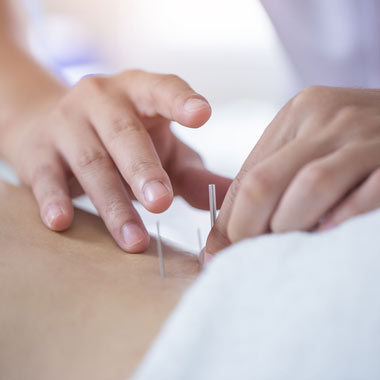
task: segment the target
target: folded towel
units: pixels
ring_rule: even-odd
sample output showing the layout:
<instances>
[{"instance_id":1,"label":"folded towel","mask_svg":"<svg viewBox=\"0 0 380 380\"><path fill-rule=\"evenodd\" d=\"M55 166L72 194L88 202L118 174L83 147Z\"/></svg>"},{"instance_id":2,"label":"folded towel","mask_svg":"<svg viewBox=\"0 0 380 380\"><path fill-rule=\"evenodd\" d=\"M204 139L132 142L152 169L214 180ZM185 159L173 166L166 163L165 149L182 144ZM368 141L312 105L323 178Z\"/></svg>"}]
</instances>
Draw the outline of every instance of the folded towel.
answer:
<instances>
[{"instance_id":1,"label":"folded towel","mask_svg":"<svg viewBox=\"0 0 380 380\"><path fill-rule=\"evenodd\" d=\"M355 218L335 229L321 233L291 233L280 235L269 235L244 241L229 248L216 257L194 285L188 291L166 324L133 378L137 380L163 379L167 380L254 379L262 380L307 379L380 379L380 211Z\"/></svg>"}]
</instances>

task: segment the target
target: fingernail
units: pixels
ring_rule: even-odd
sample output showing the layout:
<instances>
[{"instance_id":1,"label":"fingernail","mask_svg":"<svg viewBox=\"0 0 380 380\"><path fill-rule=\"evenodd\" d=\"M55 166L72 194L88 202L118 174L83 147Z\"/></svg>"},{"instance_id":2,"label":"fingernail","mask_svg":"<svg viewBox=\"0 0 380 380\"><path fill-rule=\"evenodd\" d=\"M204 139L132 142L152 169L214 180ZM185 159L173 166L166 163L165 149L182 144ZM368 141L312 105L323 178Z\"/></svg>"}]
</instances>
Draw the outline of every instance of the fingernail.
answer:
<instances>
[{"instance_id":1,"label":"fingernail","mask_svg":"<svg viewBox=\"0 0 380 380\"><path fill-rule=\"evenodd\" d=\"M170 195L170 191L169 190L162 182L158 181L153 181L148 183L144 186L143 193L146 201L150 203L154 202L166 196Z\"/></svg>"},{"instance_id":2,"label":"fingernail","mask_svg":"<svg viewBox=\"0 0 380 380\"><path fill-rule=\"evenodd\" d=\"M53 222L59 217L64 214L64 210L60 206L56 205L50 205L47 207L46 214L46 221L50 228L54 227L53 226Z\"/></svg>"},{"instance_id":3,"label":"fingernail","mask_svg":"<svg viewBox=\"0 0 380 380\"><path fill-rule=\"evenodd\" d=\"M198 111L199 110L205 108L210 108L210 105L204 100L197 98L191 98L187 100L184 106L185 111L190 112Z\"/></svg>"},{"instance_id":4,"label":"fingernail","mask_svg":"<svg viewBox=\"0 0 380 380\"><path fill-rule=\"evenodd\" d=\"M142 229L137 223L126 223L122 228L122 232L123 236L126 246L127 249L131 249L144 240L146 236L145 232Z\"/></svg>"}]
</instances>

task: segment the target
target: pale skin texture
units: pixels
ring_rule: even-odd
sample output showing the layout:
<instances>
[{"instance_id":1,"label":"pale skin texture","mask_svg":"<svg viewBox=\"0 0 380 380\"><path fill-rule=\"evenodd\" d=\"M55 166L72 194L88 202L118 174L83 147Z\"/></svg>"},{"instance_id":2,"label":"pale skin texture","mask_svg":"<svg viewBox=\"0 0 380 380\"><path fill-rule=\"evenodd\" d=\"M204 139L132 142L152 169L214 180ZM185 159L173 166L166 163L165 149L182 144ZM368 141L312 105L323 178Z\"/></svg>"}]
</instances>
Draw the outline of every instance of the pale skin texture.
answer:
<instances>
[{"instance_id":1,"label":"pale skin texture","mask_svg":"<svg viewBox=\"0 0 380 380\"><path fill-rule=\"evenodd\" d=\"M176 121L186 127L197 128L203 125L211 116L211 108L206 99L197 93L183 80L173 75L161 75L134 70L107 77L96 76L85 78L72 88L68 88L53 77L30 56L20 40L14 22L1 27L0 56L5 58L0 61L0 80L2 84L0 95L0 153L15 169L22 183L30 186L38 203L42 220L48 228L57 231L65 230L72 224L74 214L71 199L84 191L91 199L113 237L122 249L129 252L142 252L149 244L149 236L139 216L131 204L131 198L137 198L150 212L161 213L170 206L174 195L179 195L196 208L208 208L207 184L217 183L219 199L223 199L231 181L206 170L199 155L176 138L169 127L171 121ZM1 0L0 24L15 14L8 5L12 2Z\"/></svg>"},{"instance_id":2,"label":"pale skin texture","mask_svg":"<svg viewBox=\"0 0 380 380\"><path fill-rule=\"evenodd\" d=\"M179 252L164 243L165 280L160 277L155 238L151 240L151 244L142 255L129 255L118 248L99 217L77 210L75 221L69 230L61 233L53 232L40 223L38 207L29 190L24 187L14 187L0 182L0 353L0 378L10 380L65 380L69 379L122 380L129 378L182 294L198 275L200 269L198 259L183 252Z\"/></svg>"},{"instance_id":3,"label":"pale skin texture","mask_svg":"<svg viewBox=\"0 0 380 380\"><path fill-rule=\"evenodd\" d=\"M151 211L160 212L169 206L174 193L181 195L196 207L207 208L207 183L216 183L218 191L217 200L222 201L231 181L205 171L198 155L175 138L168 129L170 121L175 120L190 128L200 127L212 115L208 102L180 78L129 70L116 76L87 78L72 89L67 88L33 60L22 43L22 21L9 6L15 2L0 0L0 152L14 167L21 179L34 193L0 183L0 304L5 306L0 314L0 379L122 379L130 375L183 292L197 275L200 267L194 258L177 254L165 248L167 277L163 282L160 277L154 242L143 256L124 255L110 237L100 219L76 210L77 219L67 232L55 234L71 226L74 213L70 199L84 190L91 198L117 244L126 251L137 252L148 248L149 238L139 217L131 206L130 198L134 196ZM283 108L268 127L229 189L216 224L208 240L207 250L212 253L244 238L271 232L330 228L358 214L378 208L380 204L380 132L380 91L313 87L300 93ZM157 193L151 202L145 198L146 184L153 182ZM39 223L38 213L48 228ZM125 228L131 222L137 229Z\"/></svg>"},{"instance_id":4,"label":"pale skin texture","mask_svg":"<svg viewBox=\"0 0 380 380\"><path fill-rule=\"evenodd\" d=\"M198 155L174 137L169 128L170 121L175 120L187 127L196 128L204 124L212 113L207 101L179 77L132 71L106 78L100 77L87 78L72 89L67 89L50 75L30 57L20 41L16 19L6 6L10 1L0 0L0 16L7 22L1 22L1 52L4 59L0 60L0 152L14 167L23 183L31 187L40 208L41 218L48 227L58 231L66 229L74 219L71 199L83 190L89 195L118 245L128 252L140 252L148 246L149 237L129 198L136 197L149 211L162 212L169 207L174 194L182 195L193 206L207 208L207 184L216 183L218 202L222 201L229 188L216 224L208 239L206 250L214 253L234 242L265 233L330 228L356 215L378 208L380 199L376 192L379 162L377 144L380 132L378 125L378 90L313 87L305 90L289 101L270 124L229 189L231 181L206 171Z\"/></svg>"},{"instance_id":5,"label":"pale skin texture","mask_svg":"<svg viewBox=\"0 0 380 380\"><path fill-rule=\"evenodd\" d=\"M209 253L214 253L226 246L242 239L270 232L279 233L298 230L308 231L313 229L324 230L335 226L354 216L376 209L380 207L380 110L380 90L374 90L333 88L316 86L306 89L289 101L270 124L244 164L229 190L214 228L209 236L206 248Z\"/></svg>"}]
</instances>

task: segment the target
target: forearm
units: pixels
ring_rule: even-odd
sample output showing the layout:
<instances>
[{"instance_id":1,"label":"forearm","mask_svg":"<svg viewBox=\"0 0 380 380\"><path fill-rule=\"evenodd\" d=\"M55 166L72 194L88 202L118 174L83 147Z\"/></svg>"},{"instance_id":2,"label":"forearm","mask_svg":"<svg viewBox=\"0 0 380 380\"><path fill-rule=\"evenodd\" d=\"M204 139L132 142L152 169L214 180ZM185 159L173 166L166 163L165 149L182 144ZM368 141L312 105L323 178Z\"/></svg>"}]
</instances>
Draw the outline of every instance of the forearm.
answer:
<instances>
[{"instance_id":1,"label":"forearm","mask_svg":"<svg viewBox=\"0 0 380 380\"><path fill-rule=\"evenodd\" d=\"M34 59L26 49L11 40L1 44L0 50L0 54L4 59L0 59L0 102L1 106L0 111L2 115L10 114L12 115L29 110L40 103L60 92L64 89L64 85L60 82Z\"/></svg>"},{"instance_id":2,"label":"forearm","mask_svg":"<svg viewBox=\"0 0 380 380\"><path fill-rule=\"evenodd\" d=\"M13 10L6 6L6 2L0 0L0 26L0 70L0 139L4 138L7 129L15 119L24 118L33 110L42 106L61 94L65 90L65 86L34 59L23 42L20 20L15 14Z\"/></svg>"}]
</instances>

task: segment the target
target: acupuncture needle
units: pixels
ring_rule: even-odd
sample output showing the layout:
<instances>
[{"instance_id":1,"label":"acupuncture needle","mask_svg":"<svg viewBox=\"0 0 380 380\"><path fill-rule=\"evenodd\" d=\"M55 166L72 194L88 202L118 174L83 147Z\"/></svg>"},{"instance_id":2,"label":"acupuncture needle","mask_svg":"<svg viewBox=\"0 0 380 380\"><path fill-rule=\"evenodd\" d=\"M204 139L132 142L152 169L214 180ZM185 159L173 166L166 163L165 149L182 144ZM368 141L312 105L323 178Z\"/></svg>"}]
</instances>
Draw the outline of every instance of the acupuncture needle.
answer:
<instances>
[{"instance_id":1,"label":"acupuncture needle","mask_svg":"<svg viewBox=\"0 0 380 380\"><path fill-rule=\"evenodd\" d=\"M156 222L157 234L157 250L158 254L159 266L160 274L162 278L165 278L165 270L163 254L161 238L160 231L160 226L159 221Z\"/></svg>"},{"instance_id":2,"label":"acupuncture needle","mask_svg":"<svg viewBox=\"0 0 380 380\"><path fill-rule=\"evenodd\" d=\"M212 229L214 225L216 220L216 193L215 184L209 184L209 197L210 215L211 227Z\"/></svg>"}]
</instances>

